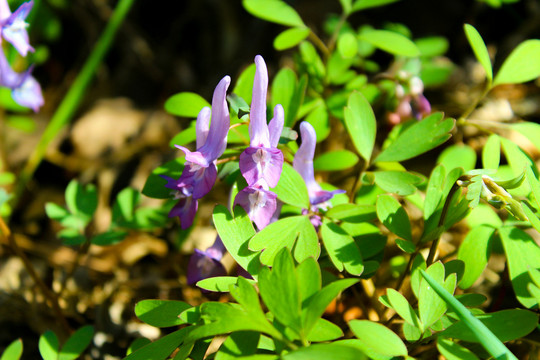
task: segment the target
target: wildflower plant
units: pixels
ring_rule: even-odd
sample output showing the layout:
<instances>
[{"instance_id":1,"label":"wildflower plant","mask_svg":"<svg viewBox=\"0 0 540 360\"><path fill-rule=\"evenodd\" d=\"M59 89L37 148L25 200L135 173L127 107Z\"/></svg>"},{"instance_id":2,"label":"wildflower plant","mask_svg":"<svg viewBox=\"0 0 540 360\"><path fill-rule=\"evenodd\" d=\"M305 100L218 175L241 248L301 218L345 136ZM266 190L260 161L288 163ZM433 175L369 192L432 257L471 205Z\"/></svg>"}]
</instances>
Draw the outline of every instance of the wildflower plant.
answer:
<instances>
[{"instance_id":1,"label":"wildflower plant","mask_svg":"<svg viewBox=\"0 0 540 360\"><path fill-rule=\"evenodd\" d=\"M494 122L472 116L497 86L529 82L540 77L540 40L526 40L517 46L494 73L490 55L480 33L471 25L464 25L464 35L485 75L482 92L454 117L443 114L428 92L447 81L455 65L443 58L449 43L442 37L416 38L404 24L352 27L351 15L382 6L392 6L393 0L340 0L341 14L330 16L323 25L324 35L310 28L295 9L282 0L242 0L243 7L250 15L286 27L274 40L274 49L293 53L287 67L268 66L261 54L239 74L225 75L214 89L211 104L195 93L180 93L168 98L164 108L172 114L189 119L189 124L170 140L171 152L181 150L178 157L157 167L148 177L141 194L163 201L161 207L142 206L139 191L129 188L120 191L113 202L109 229L96 234L91 223L99 201L96 187L72 181L65 190L66 207L48 202L46 214L63 227L57 235L69 246L78 246L81 254L91 246L109 246L120 242L131 233L176 228L181 239L200 236L193 229L205 220L201 204L216 202L210 219L217 239L210 247L196 250L182 266L182 285L201 289L202 301L191 304L181 299L148 299L137 302L133 312L140 321L162 330L154 342L143 338L133 342L124 358L129 360L202 359L428 359L531 358L540 349L534 338L538 335L540 294L540 250L537 240L540 229L540 184L535 156L508 135L510 130L522 134L540 152L540 125L530 121ZM84 326L60 347L56 334L48 330L38 342L45 359L75 358L86 348L95 331ZM12 13L0 2L2 37L22 54L31 51L24 23L31 1ZM502 283L499 297L512 302L508 306L480 292L476 284L482 281L493 253L503 259L505 270L489 271L509 280ZM0 54L0 70L4 81L29 81L29 75L12 73ZM15 341L6 350L10 359L20 358L23 344ZM473 148L468 140L470 128L477 129L482 148ZM414 161L429 162L426 167L414 166ZM73 356L64 354L70 347L77 348ZM59 307L54 295L47 300ZM0 204L8 198L0 192ZM383 52L386 62L375 56ZM2 233L8 238L3 220Z\"/></svg>"}]
</instances>

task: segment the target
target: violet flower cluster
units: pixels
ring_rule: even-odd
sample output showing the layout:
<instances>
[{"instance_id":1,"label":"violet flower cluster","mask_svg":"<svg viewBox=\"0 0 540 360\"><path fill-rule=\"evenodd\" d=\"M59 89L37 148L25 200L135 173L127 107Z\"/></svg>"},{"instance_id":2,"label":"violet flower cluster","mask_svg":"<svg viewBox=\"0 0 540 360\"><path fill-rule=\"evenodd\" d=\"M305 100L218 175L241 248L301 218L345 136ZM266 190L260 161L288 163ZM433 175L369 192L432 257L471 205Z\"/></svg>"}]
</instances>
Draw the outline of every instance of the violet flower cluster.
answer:
<instances>
[{"instance_id":1,"label":"violet flower cluster","mask_svg":"<svg viewBox=\"0 0 540 360\"><path fill-rule=\"evenodd\" d=\"M198 200L207 194L213 186L217 177L216 161L223 153L226 147L227 137L230 123L230 119L226 99L226 92L231 80L229 76L225 76L218 84L214 92L212 102L212 110L207 107L203 108L198 115L196 122L196 141L197 151L193 152L184 147L177 145L175 146L185 153L185 162L183 172L178 180L162 175L167 181L166 187L173 190L173 195L178 201L169 214L169 218L179 216L182 229L187 229L192 225L198 206Z\"/></svg>"},{"instance_id":2,"label":"violet flower cluster","mask_svg":"<svg viewBox=\"0 0 540 360\"><path fill-rule=\"evenodd\" d=\"M269 189L277 185L281 174L284 159L283 154L277 147L284 123L284 111L282 105L278 104L274 109L274 117L267 125L266 110L266 100L268 84L268 74L266 65L262 57L258 54L255 58L256 70L254 80L249 129L250 139L250 145L240 156L239 164L241 173L249 185L237 194L234 204L242 206L246 211L259 230L268 225L277 209L277 195Z\"/></svg>"},{"instance_id":3,"label":"violet flower cluster","mask_svg":"<svg viewBox=\"0 0 540 360\"><path fill-rule=\"evenodd\" d=\"M18 73L13 70L9 64L4 51L0 51L0 86L5 86L12 90L12 97L19 105L30 108L37 112L44 102L40 85L31 74L33 67L31 67L23 73ZM20 55L25 56L34 49L29 43L28 33L26 29L29 25L25 20L33 6L33 1L29 1L22 4L15 12L11 13L7 0L0 0L0 23L1 39L11 43Z\"/></svg>"}]
</instances>

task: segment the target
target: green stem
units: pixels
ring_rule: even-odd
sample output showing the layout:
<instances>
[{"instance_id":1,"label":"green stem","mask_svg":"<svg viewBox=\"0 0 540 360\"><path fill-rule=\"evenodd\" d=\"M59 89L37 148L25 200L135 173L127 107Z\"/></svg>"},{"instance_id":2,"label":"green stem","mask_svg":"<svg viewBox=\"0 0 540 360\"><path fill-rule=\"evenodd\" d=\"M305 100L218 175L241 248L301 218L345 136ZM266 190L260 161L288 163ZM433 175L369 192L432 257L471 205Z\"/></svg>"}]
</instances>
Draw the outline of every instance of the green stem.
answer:
<instances>
[{"instance_id":1,"label":"green stem","mask_svg":"<svg viewBox=\"0 0 540 360\"><path fill-rule=\"evenodd\" d=\"M25 166L20 174L14 196L14 205L16 203L26 188L28 183L45 155L48 145L57 135L70 121L78 108L87 88L94 76L98 67L102 61L109 49L119 28L123 22L134 1L135 0L120 0L117 5L111 17L88 59L53 116L34 151L29 158Z\"/></svg>"}]
</instances>

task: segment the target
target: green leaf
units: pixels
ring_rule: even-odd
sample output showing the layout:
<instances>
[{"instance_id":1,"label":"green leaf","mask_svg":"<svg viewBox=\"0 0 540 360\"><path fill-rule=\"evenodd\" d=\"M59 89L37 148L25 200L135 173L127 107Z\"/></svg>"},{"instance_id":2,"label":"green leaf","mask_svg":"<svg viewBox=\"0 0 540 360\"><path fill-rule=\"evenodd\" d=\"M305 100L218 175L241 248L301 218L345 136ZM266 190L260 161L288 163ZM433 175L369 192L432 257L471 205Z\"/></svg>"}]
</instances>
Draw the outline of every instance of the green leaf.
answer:
<instances>
[{"instance_id":1,"label":"green leaf","mask_svg":"<svg viewBox=\"0 0 540 360\"><path fill-rule=\"evenodd\" d=\"M309 334L321 317L327 307L342 291L355 284L360 280L357 279L343 279L332 282L316 293L307 302L307 306L303 306L302 320L304 331Z\"/></svg>"},{"instance_id":2,"label":"green leaf","mask_svg":"<svg viewBox=\"0 0 540 360\"><path fill-rule=\"evenodd\" d=\"M346 127L355 147L360 155L369 163L370 161L375 142L377 123L371 106L364 96L358 92L352 92L348 99L347 106L344 111L345 122Z\"/></svg>"},{"instance_id":3,"label":"green leaf","mask_svg":"<svg viewBox=\"0 0 540 360\"><path fill-rule=\"evenodd\" d=\"M271 95L271 106L273 110L277 104L281 104L284 109L285 115L288 119L290 108L293 104L291 103L293 99L296 90L297 82L297 78L296 74L292 69L288 68L283 68L277 73L272 82Z\"/></svg>"},{"instance_id":4,"label":"green leaf","mask_svg":"<svg viewBox=\"0 0 540 360\"><path fill-rule=\"evenodd\" d=\"M237 95L245 100L246 103L251 103L252 97L252 90L256 68L254 63L248 66L240 75L236 81L236 83L232 93Z\"/></svg>"},{"instance_id":5,"label":"green leaf","mask_svg":"<svg viewBox=\"0 0 540 360\"><path fill-rule=\"evenodd\" d=\"M253 319L262 324L268 324L266 317L263 311L260 303L258 294L253 285L246 279L242 277L238 277L237 284L229 287L231 295L244 309L249 315Z\"/></svg>"},{"instance_id":6,"label":"green leaf","mask_svg":"<svg viewBox=\"0 0 540 360\"><path fill-rule=\"evenodd\" d=\"M437 164L440 164L444 166L446 170L451 170L460 167L467 171L474 169L476 166L476 153L474 149L467 145L460 145L456 144L450 146L443 150L443 152L438 156Z\"/></svg>"},{"instance_id":7,"label":"green leaf","mask_svg":"<svg viewBox=\"0 0 540 360\"><path fill-rule=\"evenodd\" d=\"M410 195L416 192L417 188L414 186L422 183L423 179L420 177L411 173L404 171L375 171L373 173L375 177L375 182L379 187L387 192L392 193L403 196Z\"/></svg>"},{"instance_id":8,"label":"green leaf","mask_svg":"<svg viewBox=\"0 0 540 360\"><path fill-rule=\"evenodd\" d=\"M437 296L432 287L425 280L421 280L418 298L420 320L425 330L441 318L447 308L446 304L443 299ZM426 272L436 281L448 291L453 293L456 285L456 274L451 274L445 279L445 270L443 264L440 262L436 262L427 268Z\"/></svg>"},{"instance_id":9,"label":"green leaf","mask_svg":"<svg viewBox=\"0 0 540 360\"><path fill-rule=\"evenodd\" d=\"M372 352L378 355L391 357L398 356L407 356L407 349L405 345L398 335L397 335L385 326L381 324L366 320L353 320L348 323L354 334L359 340L364 351L369 357Z\"/></svg>"},{"instance_id":10,"label":"green leaf","mask_svg":"<svg viewBox=\"0 0 540 360\"><path fill-rule=\"evenodd\" d=\"M184 166L185 158L176 158L154 169L147 179L141 193L150 198L167 199L172 197L171 192L172 190L165 187L168 181L159 175L165 175L176 179L181 176Z\"/></svg>"},{"instance_id":11,"label":"green leaf","mask_svg":"<svg viewBox=\"0 0 540 360\"><path fill-rule=\"evenodd\" d=\"M371 44L380 49L392 54L409 57L415 57L421 55L415 43L406 37L396 32L384 30L370 30L361 33L358 38Z\"/></svg>"},{"instance_id":12,"label":"green leaf","mask_svg":"<svg viewBox=\"0 0 540 360\"><path fill-rule=\"evenodd\" d=\"M324 219L320 231L324 245L331 260L334 265L340 272L345 270L352 275L361 275L364 269L363 259L359 249L353 238L337 225L331 222L327 219Z\"/></svg>"},{"instance_id":13,"label":"green leaf","mask_svg":"<svg viewBox=\"0 0 540 360\"><path fill-rule=\"evenodd\" d=\"M473 26L469 24L465 24L464 27L465 32L470 45L474 52L477 59L484 69L485 70L487 79L491 83L493 78L493 74L491 62L487 48L481 36L477 30Z\"/></svg>"},{"instance_id":14,"label":"green leaf","mask_svg":"<svg viewBox=\"0 0 540 360\"><path fill-rule=\"evenodd\" d=\"M383 6L389 4L393 3L400 0L356 0L353 5L352 8L352 12L354 12L370 8Z\"/></svg>"},{"instance_id":15,"label":"green leaf","mask_svg":"<svg viewBox=\"0 0 540 360\"><path fill-rule=\"evenodd\" d=\"M301 27L306 27L306 26L296 11L282 0L243 0L243 6L249 13L264 20L288 26Z\"/></svg>"},{"instance_id":16,"label":"green leaf","mask_svg":"<svg viewBox=\"0 0 540 360\"><path fill-rule=\"evenodd\" d=\"M298 279L296 273L292 256L287 249L282 249L276 256L271 270L265 267L261 271L259 275L259 288L261 296L265 304L274 315L276 319L286 326L289 327L298 334L302 332L301 313L301 303Z\"/></svg>"},{"instance_id":17,"label":"green leaf","mask_svg":"<svg viewBox=\"0 0 540 360\"><path fill-rule=\"evenodd\" d=\"M69 216L69 212L64 208L54 203L48 202L45 206L45 210L47 215L50 219L59 221L68 216Z\"/></svg>"},{"instance_id":18,"label":"green leaf","mask_svg":"<svg viewBox=\"0 0 540 360\"><path fill-rule=\"evenodd\" d=\"M300 27L294 27L296 28L291 28L284 31L277 36L274 40L273 46L277 50L284 50L293 47L297 45L306 38L307 38L310 32L310 28Z\"/></svg>"},{"instance_id":19,"label":"green leaf","mask_svg":"<svg viewBox=\"0 0 540 360\"><path fill-rule=\"evenodd\" d=\"M356 154L350 151L344 149L340 150L329 151L322 154L316 158L313 163L314 169L318 171L338 171L347 169L352 167L357 164L359 159Z\"/></svg>"},{"instance_id":20,"label":"green leaf","mask_svg":"<svg viewBox=\"0 0 540 360\"><path fill-rule=\"evenodd\" d=\"M519 123L511 124L512 129L517 131L524 136L535 146L537 150L540 150L540 125L536 123L530 122L521 122Z\"/></svg>"},{"instance_id":21,"label":"green leaf","mask_svg":"<svg viewBox=\"0 0 540 360\"><path fill-rule=\"evenodd\" d=\"M142 347L128 355L124 360L146 360L150 359L155 360L164 360L183 342L185 338L193 328L191 327L187 327L177 330L149 344Z\"/></svg>"},{"instance_id":22,"label":"green leaf","mask_svg":"<svg viewBox=\"0 0 540 360\"><path fill-rule=\"evenodd\" d=\"M195 122L191 122L189 127L183 130L179 133L174 136L169 142L169 146L176 149L175 145L179 145L183 146L196 141L196 128L194 125Z\"/></svg>"},{"instance_id":23,"label":"green leaf","mask_svg":"<svg viewBox=\"0 0 540 360\"><path fill-rule=\"evenodd\" d=\"M316 78L322 79L325 74L325 66L316 49L312 43L305 41L303 41L300 45L299 49L302 60L306 64L308 74L309 74ZM286 124L290 126L287 122Z\"/></svg>"},{"instance_id":24,"label":"green leaf","mask_svg":"<svg viewBox=\"0 0 540 360\"><path fill-rule=\"evenodd\" d=\"M342 5L344 15L345 14L350 14L352 10L352 0L340 0L341 5Z\"/></svg>"},{"instance_id":25,"label":"green leaf","mask_svg":"<svg viewBox=\"0 0 540 360\"><path fill-rule=\"evenodd\" d=\"M317 142L321 142L327 138L331 131L328 112L324 102L316 107L306 116L305 121L309 122L314 128L316 132Z\"/></svg>"},{"instance_id":26,"label":"green leaf","mask_svg":"<svg viewBox=\"0 0 540 360\"><path fill-rule=\"evenodd\" d=\"M353 33L349 32L345 32L338 36L337 45L337 49L340 54L343 58L352 58L357 54L358 50L358 41L356 37Z\"/></svg>"},{"instance_id":27,"label":"green leaf","mask_svg":"<svg viewBox=\"0 0 540 360\"><path fill-rule=\"evenodd\" d=\"M540 40L535 39L524 41L517 46L503 63L495 78L493 85L523 83L535 79L540 76Z\"/></svg>"},{"instance_id":28,"label":"green leaf","mask_svg":"<svg viewBox=\"0 0 540 360\"><path fill-rule=\"evenodd\" d=\"M189 92L182 92L172 96L166 101L164 106L166 111L173 115L184 117L192 118L196 118L201 110L205 107L209 107L211 106L204 98L199 95L195 93Z\"/></svg>"},{"instance_id":29,"label":"green leaf","mask_svg":"<svg viewBox=\"0 0 540 360\"><path fill-rule=\"evenodd\" d=\"M281 175L278 183L276 187L272 189L277 195L280 200L287 204L306 209L310 208L310 200L305 182L300 174L288 163L284 163Z\"/></svg>"},{"instance_id":30,"label":"green leaf","mask_svg":"<svg viewBox=\"0 0 540 360\"><path fill-rule=\"evenodd\" d=\"M258 260L259 253L249 250L248 245L249 240L255 233L252 223L244 210L238 206L234 209L234 218L224 205L219 205L214 208L213 217L214 224L219 235L227 250L240 266L248 271L255 279L260 267L259 258Z\"/></svg>"},{"instance_id":31,"label":"green leaf","mask_svg":"<svg viewBox=\"0 0 540 360\"><path fill-rule=\"evenodd\" d=\"M475 317L488 328L499 341L505 342L521 338L527 335L536 328L538 321L538 315L530 311L522 309L509 309L496 312L479 315ZM470 342L480 342L472 329L468 328L463 320L448 327L441 335Z\"/></svg>"},{"instance_id":32,"label":"green leaf","mask_svg":"<svg viewBox=\"0 0 540 360\"><path fill-rule=\"evenodd\" d=\"M242 356L244 357L255 354L260 337L260 333L249 331L242 331L231 334L220 347L218 352L215 357L215 360L234 360Z\"/></svg>"},{"instance_id":33,"label":"green leaf","mask_svg":"<svg viewBox=\"0 0 540 360\"><path fill-rule=\"evenodd\" d=\"M94 185L90 184L86 186L82 186L76 180L72 180L66 188L65 195L67 205L71 213L83 219L86 225L91 220L96 209L98 200L97 191Z\"/></svg>"},{"instance_id":34,"label":"green leaf","mask_svg":"<svg viewBox=\"0 0 540 360\"><path fill-rule=\"evenodd\" d=\"M345 335L339 326L327 320L319 317L314 326L310 332L307 338L309 342L315 342L332 341Z\"/></svg>"},{"instance_id":35,"label":"green leaf","mask_svg":"<svg viewBox=\"0 0 540 360\"><path fill-rule=\"evenodd\" d=\"M540 207L540 182L536 177L531 167L527 167L526 170L526 178L529 185L530 185L533 196L536 201L536 205Z\"/></svg>"},{"instance_id":36,"label":"green leaf","mask_svg":"<svg viewBox=\"0 0 540 360\"><path fill-rule=\"evenodd\" d=\"M410 254L414 253L416 251L416 247L414 243L411 241L400 239L396 239L396 245L403 251Z\"/></svg>"},{"instance_id":37,"label":"green leaf","mask_svg":"<svg viewBox=\"0 0 540 360\"><path fill-rule=\"evenodd\" d=\"M135 209L139 201L140 196L138 191L132 188L125 188L118 194L112 211L112 222L120 226L124 224L128 224L134 220L134 215Z\"/></svg>"},{"instance_id":38,"label":"green leaf","mask_svg":"<svg viewBox=\"0 0 540 360\"><path fill-rule=\"evenodd\" d=\"M58 356L58 360L73 360L79 358L84 351L90 344L93 338L94 334L94 330L93 326L87 325L82 327L72 334L66 342L62 347Z\"/></svg>"},{"instance_id":39,"label":"green leaf","mask_svg":"<svg viewBox=\"0 0 540 360\"><path fill-rule=\"evenodd\" d=\"M320 248L317 235L313 226L310 221L308 216L295 216L287 217L270 224L256 234L249 242L249 247L251 250L258 251L264 250L261 255L260 260L262 264L271 266L277 253L282 249L286 247L292 251L294 247L294 255L296 260L300 262L310 256L318 259L320 252ZM279 237L275 236L279 233Z\"/></svg>"},{"instance_id":40,"label":"green leaf","mask_svg":"<svg viewBox=\"0 0 540 360\"><path fill-rule=\"evenodd\" d=\"M413 326L420 328L420 321L417 315L405 297L401 293L391 288L387 288L387 297L390 304L395 311L408 323Z\"/></svg>"},{"instance_id":41,"label":"green leaf","mask_svg":"<svg viewBox=\"0 0 540 360\"><path fill-rule=\"evenodd\" d=\"M465 271L462 279L459 285L461 289L466 289L473 285L475 281L479 278L487 265L491 251L491 244L490 240L494 232L493 228L486 226L479 226L471 229L471 230L467 235L459 248L457 258L465 263Z\"/></svg>"},{"instance_id":42,"label":"green leaf","mask_svg":"<svg viewBox=\"0 0 540 360\"><path fill-rule=\"evenodd\" d=\"M232 276L216 276L218 277L213 277L201 280L202 281L197 282L196 286L203 289L211 291L220 292L228 292L230 286L236 284L238 280L238 277ZM252 280L248 279L248 281L254 284L255 282Z\"/></svg>"},{"instance_id":43,"label":"green leaf","mask_svg":"<svg viewBox=\"0 0 540 360\"><path fill-rule=\"evenodd\" d=\"M322 283L322 278L321 271L317 262L313 257L309 257L306 259L297 266L296 270L299 283L299 290L302 303L302 307L321 289Z\"/></svg>"},{"instance_id":44,"label":"green leaf","mask_svg":"<svg viewBox=\"0 0 540 360\"><path fill-rule=\"evenodd\" d=\"M437 165L433 170L430 176L426 190L426 194L424 202L424 220L428 219L435 211L438 207L442 197L442 191L445 178L445 169L442 165Z\"/></svg>"},{"instance_id":45,"label":"green leaf","mask_svg":"<svg viewBox=\"0 0 540 360\"><path fill-rule=\"evenodd\" d=\"M170 327L184 324L184 321L179 318L180 313L192 307L190 305L181 301L165 300L142 300L135 305L135 315L142 321L150 325L157 327Z\"/></svg>"},{"instance_id":46,"label":"green leaf","mask_svg":"<svg viewBox=\"0 0 540 360\"><path fill-rule=\"evenodd\" d=\"M370 205L360 205L347 203L345 204L340 204L333 207L326 212L325 216L336 220L340 220L344 222L353 223L361 223L371 221L377 218L374 206Z\"/></svg>"},{"instance_id":47,"label":"green leaf","mask_svg":"<svg viewBox=\"0 0 540 360\"><path fill-rule=\"evenodd\" d=\"M410 241L412 241L411 225L407 213L396 199L389 195L380 195L377 200L376 207L378 218L391 232L404 239Z\"/></svg>"},{"instance_id":48,"label":"green leaf","mask_svg":"<svg viewBox=\"0 0 540 360\"><path fill-rule=\"evenodd\" d=\"M24 132L30 133L34 132L36 128L36 124L35 120L31 117L22 115L11 115L6 117L6 124L14 128Z\"/></svg>"},{"instance_id":49,"label":"green leaf","mask_svg":"<svg viewBox=\"0 0 540 360\"><path fill-rule=\"evenodd\" d=\"M449 44L448 40L446 38L437 36L430 36L432 37L427 37L416 39L415 42L419 50L422 57L431 57L440 56L444 54L448 50Z\"/></svg>"},{"instance_id":50,"label":"green leaf","mask_svg":"<svg viewBox=\"0 0 540 360\"><path fill-rule=\"evenodd\" d=\"M57 337L55 333L50 330L48 330L40 336L38 345L40 354L44 360L57 360L59 352L59 342Z\"/></svg>"},{"instance_id":51,"label":"green leaf","mask_svg":"<svg viewBox=\"0 0 540 360\"><path fill-rule=\"evenodd\" d=\"M150 344L151 342L152 341L146 338L136 338L130 345L127 350L126 353L126 355L130 355L132 352L136 351L146 345Z\"/></svg>"},{"instance_id":52,"label":"green leaf","mask_svg":"<svg viewBox=\"0 0 540 360\"><path fill-rule=\"evenodd\" d=\"M482 225L487 225L496 228L500 227L503 223L499 216L493 209L490 205L480 203L470 212L466 219L467 223L471 229L475 228Z\"/></svg>"},{"instance_id":53,"label":"green leaf","mask_svg":"<svg viewBox=\"0 0 540 360\"><path fill-rule=\"evenodd\" d=\"M501 143L500 138L497 134L492 134L488 139L485 144L482 151L482 162L484 169L498 169L500 163L501 147Z\"/></svg>"},{"instance_id":54,"label":"green leaf","mask_svg":"<svg viewBox=\"0 0 540 360\"><path fill-rule=\"evenodd\" d=\"M107 232L95 235L91 239L91 243L95 245L102 246L107 246L112 245L118 243L122 241L127 237L128 233L127 231L107 231Z\"/></svg>"},{"instance_id":55,"label":"green leaf","mask_svg":"<svg viewBox=\"0 0 540 360\"><path fill-rule=\"evenodd\" d=\"M437 348L441 354L448 360L478 360L479 358L473 353L468 349L459 345L451 340L439 337L437 339Z\"/></svg>"},{"instance_id":56,"label":"green leaf","mask_svg":"<svg viewBox=\"0 0 540 360\"><path fill-rule=\"evenodd\" d=\"M518 301L527 308L531 308L537 305L536 299L532 296L527 289L527 285L532 282L528 268L540 269L540 248L528 234L518 228L505 226L500 228L499 232L504 248L506 255L509 273L513 288Z\"/></svg>"},{"instance_id":57,"label":"green leaf","mask_svg":"<svg viewBox=\"0 0 540 360\"><path fill-rule=\"evenodd\" d=\"M23 343L21 339L17 339L9 344L7 348L5 349L0 358L0 360L19 360L22 354L23 350Z\"/></svg>"},{"instance_id":58,"label":"green leaf","mask_svg":"<svg viewBox=\"0 0 540 360\"><path fill-rule=\"evenodd\" d=\"M281 359L286 360L326 360L330 359L335 360L359 360L363 354L357 348L350 346L333 343L325 343L321 344L314 344L307 347L301 347L298 349L281 356Z\"/></svg>"},{"instance_id":59,"label":"green leaf","mask_svg":"<svg viewBox=\"0 0 540 360\"><path fill-rule=\"evenodd\" d=\"M380 153L374 161L379 162L402 161L412 158L428 151L440 145L450 138L450 132L454 126L455 120L450 118L443 121L443 113L434 113L423 120L415 123L409 127L399 135L395 141L390 144L387 148Z\"/></svg>"},{"instance_id":60,"label":"green leaf","mask_svg":"<svg viewBox=\"0 0 540 360\"><path fill-rule=\"evenodd\" d=\"M484 347L494 358L499 359L518 360L487 327L478 319L474 317L468 309L464 306L450 293L442 286L423 270L419 270L424 279L433 289L446 303L448 307L455 311L466 327L470 329L474 335Z\"/></svg>"}]
</instances>

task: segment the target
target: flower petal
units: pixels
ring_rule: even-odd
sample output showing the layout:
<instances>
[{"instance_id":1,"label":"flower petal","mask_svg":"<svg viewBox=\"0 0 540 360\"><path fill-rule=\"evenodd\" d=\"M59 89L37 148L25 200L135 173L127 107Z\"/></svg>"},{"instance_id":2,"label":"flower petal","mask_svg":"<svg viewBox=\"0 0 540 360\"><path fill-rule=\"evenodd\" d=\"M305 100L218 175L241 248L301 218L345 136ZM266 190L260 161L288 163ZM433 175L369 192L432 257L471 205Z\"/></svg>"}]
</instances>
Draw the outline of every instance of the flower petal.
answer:
<instances>
[{"instance_id":1,"label":"flower petal","mask_svg":"<svg viewBox=\"0 0 540 360\"><path fill-rule=\"evenodd\" d=\"M321 191L320 185L316 182L314 177L313 160L316 143L316 133L312 125L305 121L300 124L301 144L296 153L293 160L293 168L301 175L305 182L308 189L310 200L314 197L316 192Z\"/></svg>"},{"instance_id":2,"label":"flower petal","mask_svg":"<svg viewBox=\"0 0 540 360\"><path fill-rule=\"evenodd\" d=\"M269 224L277 208L277 194L265 189L261 186L248 186L238 193L235 199L234 206L238 205L242 206L247 213L249 217L256 225L259 230L261 230Z\"/></svg>"},{"instance_id":3,"label":"flower petal","mask_svg":"<svg viewBox=\"0 0 540 360\"><path fill-rule=\"evenodd\" d=\"M28 2L24 3L12 14L5 21L2 27L2 36L15 47L15 48L22 56L26 56L29 51L34 51L33 47L29 43L29 37L26 29L28 25L25 20L33 6L33 0Z\"/></svg>"},{"instance_id":4,"label":"flower petal","mask_svg":"<svg viewBox=\"0 0 540 360\"><path fill-rule=\"evenodd\" d=\"M209 129L211 110L209 107L204 107L199 113L197 117L196 124L196 146L198 150L203 146L207 139Z\"/></svg>"},{"instance_id":5,"label":"flower petal","mask_svg":"<svg viewBox=\"0 0 540 360\"><path fill-rule=\"evenodd\" d=\"M190 197L186 197L180 199L176 205L172 208L168 216L171 217L179 217L181 224L181 228L185 230L189 228L192 224L198 207L198 201Z\"/></svg>"},{"instance_id":6,"label":"flower petal","mask_svg":"<svg viewBox=\"0 0 540 360\"><path fill-rule=\"evenodd\" d=\"M11 15L11 11L7 0L0 0L0 23L4 23L10 16Z\"/></svg>"},{"instance_id":7,"label":"flower petal","mask_svg":"<svg viewBox=\"0 0 540 360\"><path fill-rule=\"evenodd\" d=\"M247 147L240 156L239 162L240 170L249 185L253 185L262 179L267 183L269 187L273 187L277 186L281 173L284 159L283 154L280 150L275 148L253 147Z\"/></svg>"},{"instance_id":8,"label":"flower petal","mask_svg":"<svg viewBox=\"0 0 540 360\"><path fill-rule=\"evenodd\" d=\"M214 92L212 102L212 120L211 120L207 138L203 146L198 149L203 155L209 163L215 160L222 155L226 147L227 136L230 124L230 119L226 99L226 93L231 80L229 76L225 76L217 85Z\"/></svg>"},{"instance_id":9,"label":"flower petal","mask_svg":"<svg viewBox=\"0 0 540 360\"><path fill-rule=\"evenodd\" d=\"M187 283L190 285L196 284L199 281L208 278L219 276L225 276L227 273L223 264L219 261L210 257L207 253L202 251L196 248L194 254L190 258L188 265L187 276Z\"/></svg>"},{"instance_id":10,"label":"flower petal","mask_svg":"<svg viewBox=\"0 0 540 360\"><path fill-rule=\"evenodd\" d=\"M268 126L266 116L266 101L268 82L268 74L266 65L263 58L258 54L255 58L256 69L253 88L250 116L249 132L252 147L256 147L260 146L265 147L270 147Z\"/></svg>"},{"instance_id":11,"label":"flower petal","mask_svg":"<svg viewBox=\"0 0 540 360\"><path fill-rule=\"evenodd\" d=\"M22 84L18 87L13 89L12 93L12 97L19 105L30 108L35 112L38 112L40 107L44 105L44 101L40 85L35 78L28 74L25 78Z\"/></svg>"},{"instance_id":12,"label":"flower petal","mask_svg":"<svg viewBox=\"0 0 540 360\"><path fill-rule=\"evenodd\" d=\"M270 142L270 147L276 148L279 142L280 137L283 130L284 122L284 112L283 108L281 104L277 104L274 109L274 117L270 122L268 126L269 130Z\"/></svg>"}]
</instances>

